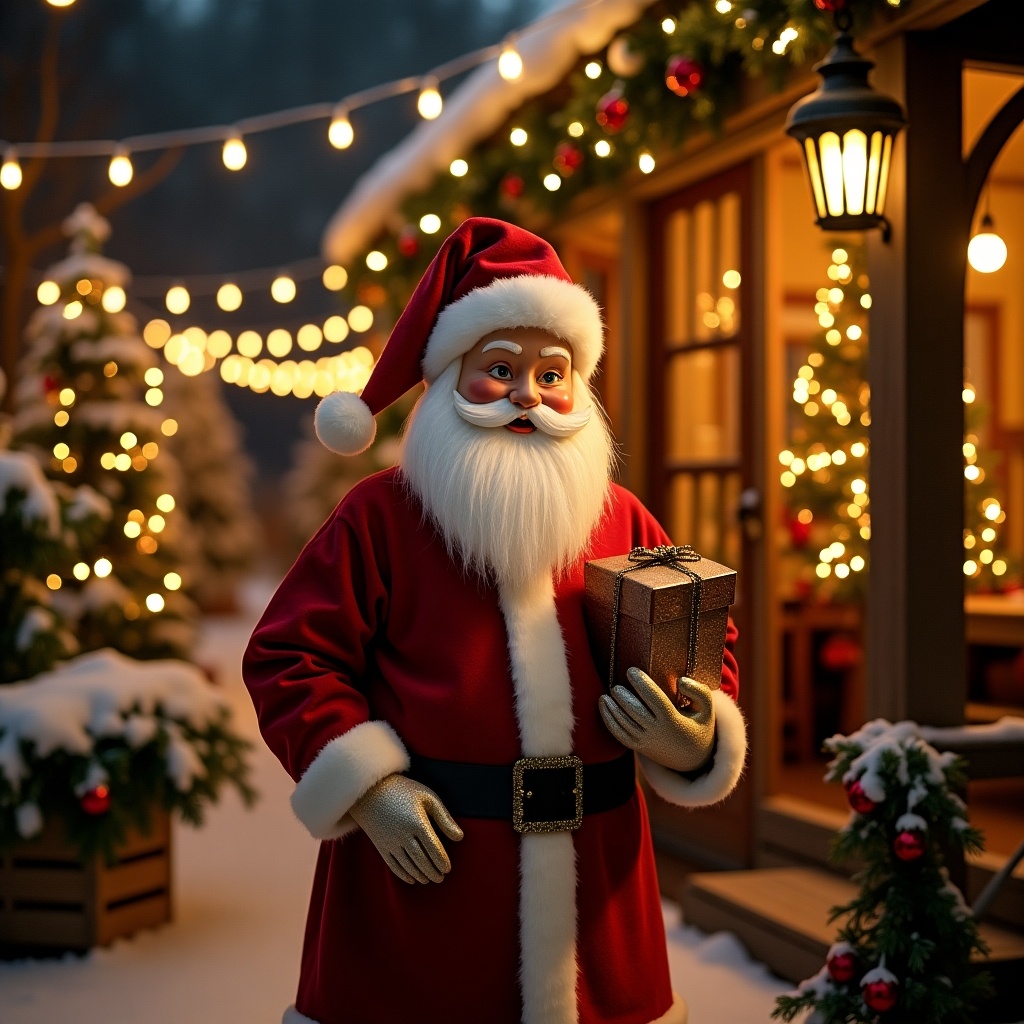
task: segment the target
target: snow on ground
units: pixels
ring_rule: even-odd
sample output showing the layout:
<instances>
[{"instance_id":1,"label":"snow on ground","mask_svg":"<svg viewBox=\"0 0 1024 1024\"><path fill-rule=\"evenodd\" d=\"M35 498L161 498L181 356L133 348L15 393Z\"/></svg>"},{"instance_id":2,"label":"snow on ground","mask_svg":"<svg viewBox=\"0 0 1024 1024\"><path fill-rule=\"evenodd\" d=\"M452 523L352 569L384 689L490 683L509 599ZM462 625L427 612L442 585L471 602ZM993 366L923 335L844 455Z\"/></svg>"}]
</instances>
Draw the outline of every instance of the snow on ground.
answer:
<instances>
[{"instance_id":1,"label":"snow on ground","mask_svg":"<svg viewBox=\"0 0 1024 1024\"><path fill-rule=\"evenodd\" d=\"M174 922L80 957L0 963L0 1021L10 1024L275 1024L294 997L303 927L317 846L290 812L288 800L293 784L259 740L254 713L240 680L239 663L242 650L269 589L253 588L245 614L230 620L210 620L203 629L199 660L215 670L236 715L238 728L256 741L253 780L262 797L254 811L246 811L233 792L227 793L201 830L175 825ZM690 1006L690 1024L767 1024L776 995L790 988L749 958L735 936L723 933L710 936L680 924L678 908L665 906L673 983Z\"/></svg>"}]
</instances>

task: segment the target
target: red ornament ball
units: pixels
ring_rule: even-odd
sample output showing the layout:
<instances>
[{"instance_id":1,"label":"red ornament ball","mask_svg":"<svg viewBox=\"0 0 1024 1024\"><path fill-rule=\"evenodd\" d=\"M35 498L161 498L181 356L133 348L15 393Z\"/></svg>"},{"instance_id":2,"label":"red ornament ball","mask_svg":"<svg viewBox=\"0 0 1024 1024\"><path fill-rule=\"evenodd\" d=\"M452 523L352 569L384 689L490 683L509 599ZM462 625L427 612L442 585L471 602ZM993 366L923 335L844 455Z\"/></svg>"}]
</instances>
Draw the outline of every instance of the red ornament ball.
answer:
<instances>
[{"instance_id":1,"label":"red ornament ball","mask_svg":"<svg viewBox=\"0 0 1024 1024\"><path fill-rule=\"evenodd\" d=\"M59 381L51 375L46 375L43 379L43 389L45 394L49 394L59 389Z\"/></svg>"},{"instance_id":2,"label":"red ornament ball","mask_svg":"<svg viewBox=\"0 0 1024 1024\"><path fill-rule=\"evenodd\" d=\"M865 1004L872 1010L876 1012L884 1012L890 1010L896 1005L898 996L898 989L895 983L887 981L874 981L863 986L862 993Z\"/></svg>"},{"instance_id":3,"label":"red ornament ball","mask_svg":"<svg viewBox=\"0 0 1024 1024\"><path fill-rule=\"evenodd\" d=\"M829 974L834 981L844 983L851 981L857 975L857 963L856 958L852 952L835 953L827 959L826 966Z\"/></svg>"},{"instance_id":4,"label":"red ornament ball","mask_svg":"<svg viewBox=\"0 0 1024 1024\"><path fill-rule=\"evenodd\" d=\"M815 7L822 11L833 13L845 9L847 5L846 0L814 0Z\"/></svg>"},{"instance_id":5,"label":"red ornament ball","mask_svg":"<svg viewBox=\"0 0 1024 1024\"><path fill-rule=\"evenodd\" d=\"M919 831L913 830L903 830L896 836L893 846L896 857L905 862L912 862L917 860L925 853L925 842L923 834Z\"/></svg>"},{"instance_id":6,"label":"red ornament ball","mask_svg":"<svg viewBox=\"0 0 1024 1024\"><path fill-rule=\"evenodd\" d=\"M621 130L627 123L630 111L628 102L624 97L620 88L615 87L603 96L598 102L596 110L596 121L607 133L614 134Z\"/></svg>"},{"instance_id":7,"label":"red ornament ball","mask_svg":"<svg viewBox=\"0 0 1024 1024\"><path fill-rule=\"evenodd\" d=\"M672 92L681 97L686 97L696 94L703 84L704 70L700 64L691 58L684 55L677 54L669 58L666 66L665 79L666 85Z\"/></svg>"},{"instance_id":8,"label":"red ornament ball","mask_svg":"<svg viewBox=\"0 0 1024 1024\"><path fill-rule=\"evenodd\" d=\"M556 147L553 163L556 170L563 176L570 176L583 165L584 155L581 149L572 143L568 142L562 142Z\"/></svg>"},{"instance_id":9,"label":"red ornament ball","mask_svg":"<svg viewBox=\"0 0 1024 1024\"><path fill-rule=\"evenodd\" d=\"M401 255L407 258L411 258L417 255L420 244L417 230L414 225L406 225L400 232L397 239L397 247Z\"/></svg>"},{"instance_id":10,"label":"red ornament ball","mask_svg":"<svg viewBox=\"0 0 1024 1024\"><path fill-rule=\"evenodd\" d=\"M810 535L810 524L802 522L796 518L792 518L787 523L791 542L795 548L803 548L808 542Z\"/></svg>"},{"instance_id":11,"label":"red ornament ball","mask_svg":"<svg viewBox=\"0 0 1024 1024\"><path fill-rule=\"evenodd\" d=\"M508 199L516 199L522 196L525 189L525 183L523 178L519 174L509 173L504 176L501 181L499 186L502 196Z\"/></svg>"},{"instance_id":12,"label":"red ornament ball","mask_svg":"<svg viewBox=\"0 0 1024 1024\"><path fill-rule=\"evenodd\" d=\"M831 671L847 671L859 665L862 659L862 649L855 639L847 634L838 633L832 635L822 646L819 657L822 666Z\"/></svg>"},{"instance_id":13,"label":"red ornament ball","mask_svg":"<svg viewBox=\"0 0 1024 1024\"><path fill-rule=\"evenodd\" d=\"M877 804L867 796L859 780L855 780L846 787L847 796L849 804L854 811L861 814L869 814L873 812Z\"/></svg>"},{"instance_id":14,"label":"red ornament ball","mask_svg":"<svg viewBox=\"0 0 1024 1024\"><path fill-rule=\"evenodd\" d=\"M110 788L106 785L99 785L83 794L80 800L80 806L85 813L95 817L104 814L109 810L111 803Z\"/></svg>"}]
</instances>

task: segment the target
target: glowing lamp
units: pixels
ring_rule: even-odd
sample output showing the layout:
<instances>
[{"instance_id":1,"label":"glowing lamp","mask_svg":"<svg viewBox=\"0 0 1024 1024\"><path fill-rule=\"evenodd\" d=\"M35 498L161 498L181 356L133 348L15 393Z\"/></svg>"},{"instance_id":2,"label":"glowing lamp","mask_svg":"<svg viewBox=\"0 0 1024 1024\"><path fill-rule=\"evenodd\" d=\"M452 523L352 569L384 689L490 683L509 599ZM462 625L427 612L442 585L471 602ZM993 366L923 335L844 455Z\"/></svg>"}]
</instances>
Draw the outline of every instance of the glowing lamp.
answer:
<instances>
[{"instance_id":1,"label":"glowing lamp","mask_svg":"<svg viewBox=\"0 0 1024 1024\"><path fill-rule=\"evenodd\" d=\"M995 232L993 219L986 213L980 224L980 231L971 238L968 248L968 261L971 267L978 272L987 274L996 272L1004 266L1008 253L1006 242Z\"/></svg>"},{"instance_id":2,"label":"glowing lamp","mask_svg":"<svg viewBox=\"0 0 1024 1024\"><path fill-rule=\"evenodd\" d=\"M436 79L426 79L417 99L417 108L420 116L427 120L436 119L442 111L443 103Z\"/></svg>"},{"instance_id":3,"label":"glowing lamp","mask_svg":"<svg viewBox=\"0 0 1024 1024\"><path fill-rule=\"evenodd\" d=\"M328 131L329 142L335 149L345 149L352 145L354 138L354 132L345 107L340 106L335 109Z\"/></svg>"},{"instance_id":4,"label":"glowing lamp","mask_svg":"<svg viewBox=\"0 0 1024 1024\"><path fill-rule=\"evenodd\" d=\"M226 168L233 171L241 170L247 162L247 149L240 135L234 133L224 141L222 149L222 160Z\"/></svg>"},{"instance_id":5,"label":"glowing lamp","mask_svg":"<svg viewBox=\"0 0 1024 1024\"><path fill-rule=\"evenodd\" d=\"M815 68L823 79L818 89L791 107L785 130L800 143L807 168L818 226L827 231L862 230L878 226L889 227L884 215L894 139L906 122L902 108L896 100L875 91L868 83L868 74L874 63L857 54L845 25L840 25L832 50Z\"/></svg>"},{"instance_id":6,"label":"glowing lamp","mask_svg":"<svg viewBox=\"0 0 1024 1024\"><path fill-rule=\"evenodd\" d=\"M108 176L111 183L118 187L123 187L129 184L133 178L134 170L128 152L119 149L111 158L108 169Z\"/></svg>"},{"instance_id":7,"label":"glowing lamp","mask_svg":"<svg viewBox=\"0 0 1024 1024\"><path fill-rule=\"evenodd\" d=\"M8 150L0 167L0 186L8 190L15 190L21 186L23 177L21 168L16 155L13 150Z\"/></svg>"},{"instance_id":8,"label":"glowing lamp","mask_svg":"<svg viewBox=\"0 0 1024 1024\"><path fill-rule=\"evenodd\" d=\"M523 73L523 62L521 56L511 44L506 44L503 48L497 63L498 72L504 81L516 81Z\"/></svg>"}]
</instances>

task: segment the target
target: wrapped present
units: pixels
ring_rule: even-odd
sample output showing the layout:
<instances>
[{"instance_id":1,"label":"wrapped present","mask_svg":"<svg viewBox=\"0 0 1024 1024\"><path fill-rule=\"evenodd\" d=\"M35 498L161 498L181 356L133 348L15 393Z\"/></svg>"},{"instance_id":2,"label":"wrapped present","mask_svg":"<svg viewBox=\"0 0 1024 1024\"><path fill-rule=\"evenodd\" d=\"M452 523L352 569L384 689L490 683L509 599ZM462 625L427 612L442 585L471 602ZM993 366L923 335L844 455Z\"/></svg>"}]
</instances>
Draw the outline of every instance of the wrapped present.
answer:
<instances>
[{"instance_id":1,"label":"wrapped present","mask_svg":"<svg viewBox=\"0 0 1024 1024\"><path fill-rule=\"evenodd\" d=\"M642 668L680 707L688 702L677 691L677 678L686 675L713 689L720 686L729 605L735 597L736 571L701 556L690 547L663 546L651 549L637 548L628 554L592 561L585 564L585 616L595 663L610 685L627 685L626 672L629 667Z\"/></svg>"}]
</instances>

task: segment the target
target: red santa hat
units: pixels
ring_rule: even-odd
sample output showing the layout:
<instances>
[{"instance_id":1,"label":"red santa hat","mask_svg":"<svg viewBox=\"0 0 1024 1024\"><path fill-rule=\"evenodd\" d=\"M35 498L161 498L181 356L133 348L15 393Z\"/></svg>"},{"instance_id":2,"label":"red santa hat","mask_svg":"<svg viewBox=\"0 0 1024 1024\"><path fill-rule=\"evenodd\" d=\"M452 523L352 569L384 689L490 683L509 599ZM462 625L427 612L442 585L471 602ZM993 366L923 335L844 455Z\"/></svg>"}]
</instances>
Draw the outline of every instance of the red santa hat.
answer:
<instances>
[{"instance_id":1,"label":"red santa hat","mask_svg":"<svg viewBox=\"0 0 1024 1024\"><path fill-rule=\"evenodd\" d=\"M604 348L600 308L588 291L571 280L551 246L539 237L510 223L488 218L468 218L444 241L397 323L361 395L339 391L322 399L314 416L317 436L328 449L349 456L365 450L374 440L376 428L374 417L422 380L432 383L453 360L460 358L490 331L520 327L544 329L571 345L574 368L587 381L592 375Z\"/></svg>"}]
</instances>

